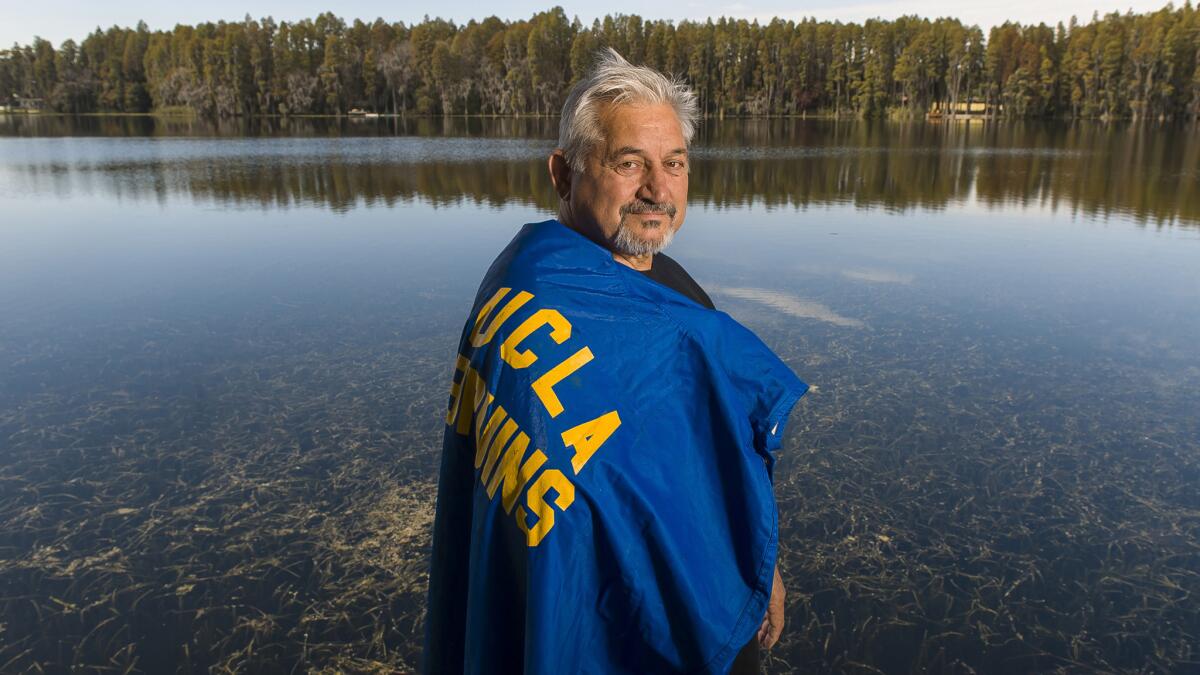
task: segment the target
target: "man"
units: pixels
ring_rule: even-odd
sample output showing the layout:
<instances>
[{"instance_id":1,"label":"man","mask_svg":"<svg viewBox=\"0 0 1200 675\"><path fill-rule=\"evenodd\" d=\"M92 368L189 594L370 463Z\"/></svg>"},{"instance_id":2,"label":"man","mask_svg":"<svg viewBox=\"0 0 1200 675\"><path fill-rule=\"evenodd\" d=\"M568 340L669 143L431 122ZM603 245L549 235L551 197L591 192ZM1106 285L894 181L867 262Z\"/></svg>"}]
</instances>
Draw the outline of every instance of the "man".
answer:
<instances>
[{"instance_id":1,"label":"man","mask_svg":"<svg viewBox=\"0 0 1200 675\"><path fill-rule=\"evenodd\" d=\"M431 567L424 668L428 672L754 672L759 648L773 646L783 625L783 588L775 564L778 531L771 482L773 459L789 411L807 387L752 334L719 311L680 265L661 253L685 220L690 142L697 118L694 94L654 70L632 66L610 49L572 91L564 106L558 147L549 159L550 176L560 200L559 219L525 226L486 274L461 341L448 406Z\"/></svg>"}]
</instances>

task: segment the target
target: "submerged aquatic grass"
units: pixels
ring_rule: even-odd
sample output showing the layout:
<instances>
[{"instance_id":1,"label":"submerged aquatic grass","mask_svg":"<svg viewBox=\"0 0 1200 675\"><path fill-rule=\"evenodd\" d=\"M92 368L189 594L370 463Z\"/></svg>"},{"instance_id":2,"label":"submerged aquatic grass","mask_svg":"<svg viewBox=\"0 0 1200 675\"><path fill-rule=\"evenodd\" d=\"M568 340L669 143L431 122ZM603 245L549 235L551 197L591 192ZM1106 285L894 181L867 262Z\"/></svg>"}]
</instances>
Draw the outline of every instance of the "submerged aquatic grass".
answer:
<instances>
[{"instance_id":1,"label":"submerged aquatic grass","mask_svg":"<svg viewBox=\"0 0 1200 675\"><path fill-rule=\"evenodd\" d=\"M176 345L156 349L152 340L143 349L112 355L94 381L80 381L31 397L20 407L0 406L0 437L4 439L4 462L0 469L0 671L84 669L153 672L176 670L267 671L324 668L387 672L415 664L435 493L431 463L439 444L436 414L445 393L428 385L443 364L416 360L407 349L368 354L353 349L288 353L286 342L260 346L256 362L172 364ZM31 349L9 373L52 373L51 354ZM130 379L111 389L105 373L125 373Z\"/></svg>"},{"instance_id":2,"label":"submerged aquatic grass","mask_svg":"<svg viewBox=\"0 0 1200 675\"><path fill-rule=\"evenodd\" d=\"M817 330L758 325L782 353L821 384L795 418L804 426L792 430L777 479L789 625L771 672L940 672L965 673L1090 672L1165 673L1187 671L1200 666L1200 425L1168 400L1145 390L1145 374L1132 367L1083 374L1065 359L1042 360L1028 356L1039 345L1014 341L985 350L924 343L936 330L907 337L897 328L822 338ZM1197 372L1180 378L1195 384Z\"/></svg>"},{"instance_id":3,"label":"submerged aquatic grass","mask_svg":"<svg viewBox=\"0 0 1200 675\"><path fill-rule=\"evenodd\" d=\"M160 341L163 335L187 333L162 327L137 349L111 354L91 380L63 381L0 411L0 437L6 438L0 506L0 670L162 670L407 672L418 662L446 365L438 358L456 335L447 331L368 346L314 330L294 346L283 333L262 333L250 351L185 364L174 359L195 346ZM1177 672L1198 663L1196 594L1200 592L1200 459L1195 451L1196 425L1163 406L1156 417L1130 401L1139 372L1109 372L1102 405L1095 405L1099 381L1064 371L1035 376L1016 342L973 356L970 347L917 348L926 335L908 336L876 317L869 332L773 312L759 302L727 297L728 306L819 387L796 410L776 477L781 519L781 566L789 593L784 638L767 659L769 672L1076 672ZM85 373L82 362L56 363L48 348L30 347L7 373L24 382ZM143 325L98 336L116 345L147 330Z\"/></svg>"},{"instance_id":4,"label":"submerged aquatic grass","mask_svg":"<svg viewBox=\"0 0 1200 675\"><path fill-rule=\"evenodd\" d=\"M677 256L712 292L717 305L748 325L815 387L794 412L775 473L788 620L780 644L765 658L767 672L1174 673L1200 669L1200 364L1196 357L1195 195L1177 188L1200 146L1195 135L1124 163L1144 136L1105 126L1046 131L1049 152L1004 152L1005 147L1043 147L1032 127L810 126L781 123L713 127ZM0 672L410 672L418 665L442 420L454 350L476 280L519 222L545 217L532 209L550 196L542 163L522 159L522 142L476 163L456 161L463 141L432 161L371 155L360 162L268 151L236 163L211 143L184 144L185 155L129 163L117 141L89 145L103 167L70 163L74 146L30 140L0 168L0 188L18 219L0 250ZM836 147L877 148L899 133L900 151L722 158L722 147L818 144L831 133Z\"/></svg>"}]
</instances>

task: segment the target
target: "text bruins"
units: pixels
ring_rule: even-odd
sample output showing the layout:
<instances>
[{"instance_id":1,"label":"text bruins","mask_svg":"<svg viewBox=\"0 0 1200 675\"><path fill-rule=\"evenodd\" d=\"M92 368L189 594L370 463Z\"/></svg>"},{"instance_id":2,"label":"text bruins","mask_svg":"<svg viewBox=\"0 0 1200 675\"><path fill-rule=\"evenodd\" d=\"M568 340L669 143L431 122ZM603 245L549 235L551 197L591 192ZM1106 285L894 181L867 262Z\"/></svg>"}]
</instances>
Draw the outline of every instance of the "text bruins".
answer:
<instances>
[{"instance_id":1,"label":"text bruins","mask_svg":"<svg viewBox=\"0 0 1200 675\"><path fill-rule=\"evenodd\" d=\"M527 453L530 439L486 385L485 378L470 363L475 350L490 343L508 319L535 297L522 290L497 309L513 289L501 287L480 309L469 337L469 353L457 355L446 422L460 435L474 434L475 447L474 466L479 472L479 480L489 499L500 493L503 507L525 534L528 546L537 546L555 525L555 507L563 512L574 502L574 484L562 470L545 466L549 457L539 448ZM513 369L524 370L540 360L531 348L521 349L521 344L538 330L547 327L554 345L563 345L561 360L533 380L530 387L552 419L564 413L564 409L554 387L594 359L589 346L564 345L572 337L572 324L556 309L538 308L500 342L499 359ZM582 422L561 433L563 451L574 450L569 465L576 476L622 422L614 409ZM557 494L551 502L546 499L552 489Z\"/></svg>"}]
</instances>

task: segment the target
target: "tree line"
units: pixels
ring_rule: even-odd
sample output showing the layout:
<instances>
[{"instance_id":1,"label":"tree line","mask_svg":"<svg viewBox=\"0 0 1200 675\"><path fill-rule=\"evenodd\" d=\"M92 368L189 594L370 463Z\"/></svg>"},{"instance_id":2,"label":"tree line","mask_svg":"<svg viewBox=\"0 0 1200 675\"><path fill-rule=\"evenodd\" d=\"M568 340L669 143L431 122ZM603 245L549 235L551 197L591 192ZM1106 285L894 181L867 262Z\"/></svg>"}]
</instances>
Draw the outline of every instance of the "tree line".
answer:
<instances>
[{"instance_id":1,"label":"tree line","mask_svg":"<svg viewBox=\"0 0 1200 675\"><path fill-rule=\"evenodd\" d=\"M80 43L67 39L57 49L43 38L0 52L0 104L36 103L66 113L188 110L212 117L346 113L354 109L402 114L556 115L568 90L602 47L612 46L632 62L646 64L683 78L695 89L705 116L832 114L870 117L962 110L969 105L1006 117L1141 118L1195 118L1200 116L1200 12L1188 2L1145 14L1115 13L1053 27L1005 22L987 33L952 18L929 19L913 16L856 23L775 19L768 23L725 18L683 22L644 20L636 15L609 15L586 26L557 7L517 22L491 17L462 25L430 17L417 24L354 21L351 25L330 12L292 23L263 19L176 26L172 31L150 31L143 21L134 28L97 29Z\"/></svg>"}]
</instances>

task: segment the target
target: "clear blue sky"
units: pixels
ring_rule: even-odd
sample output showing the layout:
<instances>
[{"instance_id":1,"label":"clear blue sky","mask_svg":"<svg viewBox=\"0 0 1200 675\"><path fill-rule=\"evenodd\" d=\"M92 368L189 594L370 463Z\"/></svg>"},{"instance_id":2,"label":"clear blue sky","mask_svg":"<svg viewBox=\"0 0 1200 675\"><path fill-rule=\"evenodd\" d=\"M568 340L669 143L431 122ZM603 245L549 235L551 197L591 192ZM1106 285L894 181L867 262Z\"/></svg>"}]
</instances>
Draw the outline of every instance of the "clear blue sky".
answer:
<instances>
[{"instance_id":1,"label":"clear blue sky","mask_svg":"<svg viewBox=\"0 0 1200 675\"><path fill-rule=\"evenodd\" d=\"M608 13L639 14L645 18L681 20L723 16L767 20L774 16L795 19L811 16L822 19L860 22L871 17L890 19L907 13L927 17L952 16L987 29L1008 19L1026 23L1067 21L1073 13L1085 23L1096 9L1103 14L1114 10L1142 12L1159 9L1166 4L1161 0L935 0L661 0L655 3L633 0L613 0L605 2L506 0L478 3L455 0L424 1L342 0L335 2L311 0L207 0L176 3L162 0L0 0L0 47L28 43L38 35L58 45L67 38L79 41L98 26L131 26L144 19L152 29L169 29L178 23L194 24L205 21L240 20L248 13L256 18L270 15L277 20L296 20L331 10L348 21L353 19L419 22L426 14L461 21L495 15L505 19L522 19L559 3L569 14L586 22Z\"/></svg>"}]
</instances>

